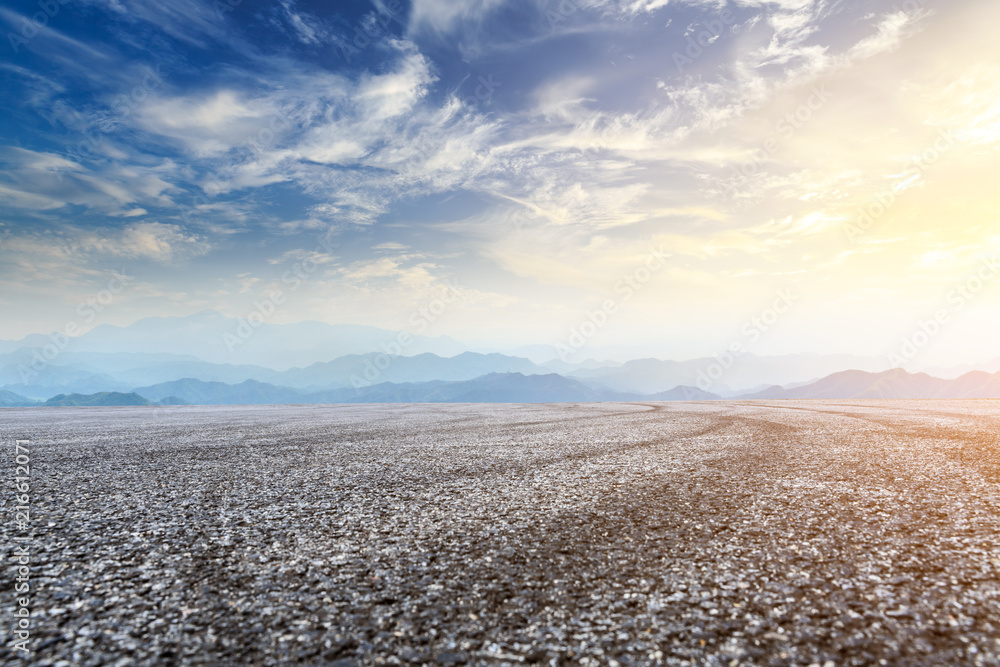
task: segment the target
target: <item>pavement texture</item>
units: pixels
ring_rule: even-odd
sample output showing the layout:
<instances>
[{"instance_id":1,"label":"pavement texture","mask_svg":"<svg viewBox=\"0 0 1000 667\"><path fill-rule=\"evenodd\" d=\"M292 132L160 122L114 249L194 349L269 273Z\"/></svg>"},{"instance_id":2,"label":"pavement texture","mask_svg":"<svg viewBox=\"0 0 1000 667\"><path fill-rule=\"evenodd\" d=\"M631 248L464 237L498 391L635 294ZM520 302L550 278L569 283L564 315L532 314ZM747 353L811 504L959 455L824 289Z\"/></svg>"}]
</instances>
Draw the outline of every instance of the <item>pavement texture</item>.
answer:
<instances>
[{"instance_id":1,"label":"pavement texture","mask_svg":"<svg viewBox=\"0 0 1000 667\"><path fill-rule=\"evenodd\" d=\"M0 582L0 663L43 665L523 665L1000 665L1000 405L998 401L828 402L824 401L525 405L416 405L8 409L0 412L3 459L3 578ZM31 656L15 648L15 557L14 439L30 438Z\"/></svg>"}]
</instances>

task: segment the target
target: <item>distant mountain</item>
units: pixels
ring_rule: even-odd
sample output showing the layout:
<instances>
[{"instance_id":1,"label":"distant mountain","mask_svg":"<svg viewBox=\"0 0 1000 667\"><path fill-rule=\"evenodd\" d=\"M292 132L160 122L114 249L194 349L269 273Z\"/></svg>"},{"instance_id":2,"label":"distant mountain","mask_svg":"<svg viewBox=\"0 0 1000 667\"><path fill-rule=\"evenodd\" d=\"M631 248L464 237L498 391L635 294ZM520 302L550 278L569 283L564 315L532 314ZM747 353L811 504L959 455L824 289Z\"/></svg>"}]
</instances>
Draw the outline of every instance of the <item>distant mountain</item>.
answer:
<instances>
[{"instance_id":1,"label":"distant mountain","mask_svg":"<svg viewBox=\"0 0 1000 667\"><path fill-rule=\"evenodd\" d=\"M557 374L528 374L508 372L486 374L472 379L455 381L438 380L423 382L383 382L361 387L341 387L312 391L249 380L236 384L212 382L189 378L142 387L130 393L111 392L60 394L41 404L46 406L125 405L218 405L435 402L492 402L505 403L631 401L703 401L720 399L720 395L691 386L678 386L666 391L649 394L617 392L592 387L580 381ZM1000 373L971 372L953 380L941 379L923 373L911 374L899 368L879 373L854 370L835 373L815 382L785 387L777 386L738 397L742 399L955 399L1000 398ZM0 407L31 406L40 404L22 395L0 389Z\"/></svg>"},{"instance_id":2,"label":"distant mountain","mask_svg":"<svg viewBox=\"0 0 1000 667\"><path fill-rule=\"evenodd\" d=\"M434 391L429 400L435 402L581 402L630 399L630 397L616 396L608 392L597 392L579 382L556 374L536 375L526 376L520 373L492 373L472 380L443 386Z\"/></svg>"},{"instance_id":3,"label":"distant mountain","mask_svg":"<svg viewBox=\"0 0 1000 667\"><path fill-rule=\"evenodd\" d=\"M557 349L554 345L546 344L535 344L522 346L512 350L507 350L508 353L517 356L526 358L537 364L542 365L554 359L559 359L559 354Z\"/></svg>"},{"instance_id":4,"label":"distant mountain","mask_svg":"<svg viewBox=\"0 0 1000 667\"><path fill-rule=\"evenodd\" d=\"M990 374L979 371L971 372L952 380L937 378L924 373L911 374L902 369L895 369L879 373L875 373L853 370L835 373L813 383L793 388L776 387L741 397L749 399L955 399L1000 398L1000 373Z\"/></svg>"},{"instance_id":5,"label":"distant mountain","mask_svg":"<svg viewBox=\"0 0 1000 667\"><path fill-rule=\"evenodd\" d=\"M387 382L359 388L344 388L308 393L289 388L251 381L236 385L187 379L137 389L136 393L150 400L160 400L173 396L193 404L262 404L422 402L567 402L613 400L624 398L614 394L596 392L582 384L555 374L526 376L519 373L494 373L470 380L453 382L439 381L400 384Z\"/></svg>"},{"instance_id":6,"label":"distant mountain","mask_svg":"<svg viewBox=\"0 0 1000 667\"><path fill-rule=\"evenodd\" d=\"M104 391L124 391L175 381L182 378L235 385L250 380L281 386L313 391L391 382L426 382L435 380L458 381L471 379L495 372L520 372L526 374L545 374L549 372L526 359L498 354L463 353L450 358L428 353L411 356L389 356L383 353L345 356L331 361L280 371L252 365L214 364L188 356L124 353L120 356L108 353L66 353L55 360L69 363L44 365L37 371L30 370L30 359L22 350L18 352L18 365L11 364L0 370L0 387L41 401L60 393L94 393ZM20 383L25 368L29 368L30 385ZM11 360L13 355L0 355L0 360ZM95 370L107 371L112 374L91 372Z\"/></svg>"},{"instance_id":7,"label":"distant mountain","mask_svg":"<svg viewBox=\"0 0 1000 667\"><path fill-rule=\"evenodd\" d=\"M16 392L20 390L39 398L47 398L57 393L93 393L101 391L127 391L133 387L155 384L187 377L210 381L237 383L250 379L266 382L280 378L280 371L254 365L214 364L189 355L175 355L151 353L91 353L63 352L50 363L42 365L33 360L34 349L22 348L12 353L0 354L0 386ZM23 378L29 378L29 385L22 384Z\"/></svg>"},{"instance_id":8,"label":"distant mountain","mask_svg":"<svg viewBox=\"0 0 1000 667\"><path fill-rule=\"evenodd\" d=\"M686 386L679 386L667 391L645 396L643 400L662 401L694 401L717 400L722 398L720 395L704 391L696 387Z\"/></svg>"},{"instance_id":9,"label":"distant mountain","mask_svg":"<svg viewBox=\"0 0 1000 667\"><path fill-rule=\"evenodd\" d=\"M584 402L626 400L634 400L636 396L596 391L579 382L556 374L536 375L526 375L519 373L492 373L471 380L452 382L407 383L401 384L385 383L359 389L348 389L312 394L306 397L308 402L352 403L377 402L511 402L524 403L547 402Z\"/></svg>"},{"instance_id":10,"label":"distant mountain","mask_svg":"<svg viewBox=\"0 0 1000 667\"><path fill-rule=\"evenodd\" d=\"M44 400L56 394L76 393L87 394L108 391L128 392L132 385L107 374L89 372L72 366L57 366L53 364L41 367L36 371L27 366L11 364L0 368L0 388L35 399Z\"/></svg>"},{"instance_id":11,"label":"distant mountain","mask_svg":"<svg viewBox=\"0 0 1000 667\"><path fill-rule=\"evenodd\" d=\"M357 403L406 403L429 402L428 397L433 395L438 388L454 383L439 381L414 383L396 383L388 382L360 388L345 388L333 389L309 394L303 397L303 402L322 404Z\"/></svg>"},{"instance_id":12,"label":"distant mountain","mask_svg":"<svg viewBox=\"0 0 1000 667\"><path fill-rule=\"evenodd\" d=\"M58 357L51 362L55 364L75 367L84 371L112 375L138 368L189 363L204 363L197 356L160 353L156 352L93 352L77 353L67 349L60 353ZM23 348L8 356L12 358L30 356L35 352L30 348ZM0 360L7 359L8 355L0 355Z\"/></svg>"},{"instance_id":13,"label":"distant mountain","mask_svg":"<svg viewBox=\"0 0 1000 667\"><path fill-rule=\"evenodd\" d=\"M96 394L84 395L80 394L58 395L46 401L43 405L47 407L60 406L137 406L150 405L150 401L135 393L107 392L102 392Z\"/></svg>"},{"instance_id":14,"label":"distant mountain","mask_svg":"<svg viewBox=\"0 0 1000 667\"><path fill-rule=\"evenodd\" d=\"M713 400L719 396L688 387L683 387L651 396L595 390L578 381L555 374L490 373L470 380L403 383L385 382L358 388L348 387L312 392L250 381L235 385L187 379L136 389L137 393L151 400L164 400L170 395L193 404L278 404L468 402L583 402L647 400L658 401Z\"/></svg>"},{"instance_id":15,"label":"distant mountain","mask_svg":"<svg viewBox=\"0 0 1000 667\"><path fill-rule=\"evenodd\" d=\"M615 368L624 365L620 362L607 360L603 361L599 361L594 359L587 359L577 363L573 363L565 362L559 359L553 359L539 365L541 367L560 374L567 375L575 371L584 370L590 370L606 368Z\"/></svg>"},{"instance_id":16,"label":"distant mountain","mask_svg":"<svg viewBox=\"0 0 1000 667\"><path fill-rule=\"evenodd\" d=\"M885 360L839 355L792 355L761 357L748 352L726 361L726 367L717 359L712 357L683 361L674 361L655 359L640 359L630 361L617 367L575 370L568 375L593 387L601 387L616 391L647 393L661 392L683 385L699 387L704 391L730 396L764 385L785 385L793 383L812 381L845 368L858 368L871 371L885 370Z\"/></svg>"},{"instance_id":17,"label":"distant mountain","mask_svg":"<svg viewBox=\"0 0 1000 667\"><path fill-rule=\"evenodd\" d=\"M370 384L380 381L406 382L471 379L492 372L522 372L528 374L550 372L526 359L496 353L486 354L466 352L450 357L427 353L408 356L390 356L383 353L353 354L282 371L249 364L210 363L189 355L63 352L51 363L32 367L33 348L22 348L12 353L0 354L0 386L20 384L27 371L32 386L59 388L73 385L101 387L92 391L112 390L102 385L122 385L114 389L155 384L185 378L231 383L238 383L249 379L294 387L317 387L352 386L351 377L356 376Z\"/></svg>"},{"instance_id":18,"label":"distant mountain","mask_svg":"<svg viewBox=\"0 0 1000 667\"><path fill-rule=\"evenodd\" d=\"M85 353L71 352L67 350L58 356L49 367L50 372L58 373L63 369L98 374L132 386L149 385L186 377L196 377L203 380L236 383L251 379L267 382L278 376L279 372L262 366L246 364L210 363L191 355L183 355L156 353L99 353L95 352ZM21 350L9 355L0 355L0 363L19 357L23 360L33 350Z\"/></svg>"},{"instance_id":19,"label":"distant mountain","mask_svg":"<svg viewBox=\"0 0 1000 667\"><path fill-rule=\"evenodd\" d=\"M443 357L429 353L412 356L400 356L390 357L384 354L349 355L324 363L316 363L304 368L296 368L281 372L270 381L287 386L301 388L322 388L353 387L357 385L370 385L386 382L425 382L437 380L452 381L470 380L487 374L517 372L528 374L542 374L547 372L527 359L494 353L488 354L465 352L452 357Z\"/></svg>"},{"instance_id":20,"label":"distant mountain","mask_svg":"<svg viewBox=\"0 0 1000 667\"><path fill-rule=\"evenodd\" d=\"M440 402L491 402L504 403L632 401L704 401L721 399L719 395L690 386L677 386L667 391L644 395L596 389L576 380L553 373L526 375L518 372L486 374L469 380L398 383L384 382L358 388L344 387L311 392L249 380L236 384L203 381L190 378L139 388L134 393L104 392L88 395L59 395L47 401L43 405L165 405L199 404L203 405ZM790 387L776 386L738 398L774 400L789 399L955 399L1000 398L1000 373L971 372L953 380L940 379L923 373L911 374L899 368L880 373L852 370L832 374L816 382ZM0 407L38 405L28 398L6 391L0 391Z\"/></svg>"},{"instance_id":21,"label":"distant mountain","mask_svg":"<svg viewBox=\"0 0 1000 667\"><path fill-rule=\"evenodd\" d=\"M923 368L922 371L927 373L932 376L947 379L954 379L973 371L981 371L992 374L1000 371L1000 357L988 361L983 363L973 365L967 364L955 367L939 367Z\"/></svg>"},{"instance_id":22,"label":"distant mountain","mask_svg":"<svg viewBox=\"0 0 1000 667\"><path fill-rule=\"evenodd\" d=\"M191 403L183 399L179 398L175 396L168 396L156 402L156 404L166 406L192 405Z\"/></svg>"},{"instance_id":23,"label":"distant mountain","mask_svg":"<svg viewBox=\"0 0 1000 667\"><path fill-rule=\"evenodd\" d=\"M497 378L486 393L544 401L546 396L577 396L550 400L597 400L586 397L602 396L612 400L713 400L718 398L871 395L992 395L992 382L973 372L955 378L962 385L938 386L947 379L919 373L917 381L890 374L871 387L867 375L884 373L885 360L844 355L792 355L761 357L750 353L681 361L648 358L622 362L590 359L569 363L553 357L539 364L550 346L540 345L518 348L531 357L471 352L452 339L403 334L374 327L307 322L285 325L264 323L254 328L245 318L228 318L212 310L185 317L147 318L126 327L103 325L73 339L35 335L16 341L0 341L0 389L18 396L10 401L43 401L58 395L138 392L154 402L167 399L204 404L317 402L321 393L330 401L353 400L360 394L374 400L427 400L429 383L449 397L454 390L478 397L475 387L455 388L452 383L479 381L490 375L551 376L574 381L576 386L545 387L538 381ZM855 368L854 374L830 379L846 368ZM1000 359L983 366L1000 366Z\"/></svg>"},{"instance_id":24,"label":"distant mountain","mask_svg":"<svg viewBox=\"0 0 1000 667\"><path fill-rule=\"evenodd\" d=\"M595 368L609 366L620 366L622 362L612 361L600 361L590 358L575 362L565 362L560 357L560 352L555 345L547 344L524 345L512 350L501 350L502 353L514 356L526 358L539 365L560 373L571 370L586 368Z\"/></svg>"},{"instance_id":25,"label":"distant mountain","mask_svg":"<svg viewBox=\"0 0 1000 667\"><path fill-rule=\"evenodd\" d=\"M126 327L101 325L68 341L65 352L86 353L147 353L153 350L163 354L190 355L212 363L253 364L278 369L307 365L347 355L382 351L400 340L400 332L359 325L334 325L318 322L302 322L294 324L273 324L265 322L256 326L249 323L250 313L245 317L231 318L214 311L204 311L187 317L157 317L140 320ZM402 353L411 355L427 352L452 356L466 350L465 346L448 337L430 337L408 333L403 339L408 342ZM49 336L34 334L17 341L0 341L0 353L9 353L21 348L41 348L51 343ZM253 318L256 324L262 317L257 312Z\"/></svg>"},{"instance_id":26,"label":"distant mountain","mask_svg":"<svg viewBox=\"0 0 1000 667\"><path fill-rule=\"evenodd\" d=\"M699 370L708 363L668 361L650 358L630 361L616 367L604 367L580 369L570 372L568 376L579 380L592 387L600 387L615 391L636 392L646 394L665 391L681 385L695 385Z\"/></svg>"},{"instance_id":27,"label":"distant mountain","mask_svg":"<svg viewBox=\"0 0 1000 667\"><path fill-rule=\"evenodd\" d=\"M114 377L133 386L152 385L184 378L196 378L204 381L236 384L249 380L280 383L281 372L261 366L249 364L218 364L197 360L175 361L126 369L114 373Z\"/></svg>"},{"instance_id":28,"label":"distant mountain","mask_svg":"<svg viewBox=\"0 0 1000 667\"><path fill-rule=\"evenodd\" d=\"M0 390L0 407L20 407L33 406L38 404L38 402L12 392L4 390Z\"/></svg>"},{"instance_id":29,"label":"distant mountain","mask_svg":"<svg viewBox=\"0 0 1000 667\"><path fill-rule=\"evenodd\" d=\"M194 405L222 405L293 404L304 403L303 395L296 390L250 380L234 385L217 382L206 382L190 378L178 380L135 389L136 393L151 401L181 400Z\"/></svg>"}]
</instances>

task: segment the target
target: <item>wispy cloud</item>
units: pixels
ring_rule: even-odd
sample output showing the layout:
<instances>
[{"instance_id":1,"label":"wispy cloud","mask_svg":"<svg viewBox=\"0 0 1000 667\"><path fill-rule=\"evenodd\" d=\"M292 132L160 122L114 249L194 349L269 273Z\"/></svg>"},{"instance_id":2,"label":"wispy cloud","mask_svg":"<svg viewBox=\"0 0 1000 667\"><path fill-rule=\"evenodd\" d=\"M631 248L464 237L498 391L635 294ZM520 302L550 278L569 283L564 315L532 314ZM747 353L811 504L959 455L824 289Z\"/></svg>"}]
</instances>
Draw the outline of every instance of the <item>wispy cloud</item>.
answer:
<instances>
[{"instance_id":1,"label":"wispy cloud","mask_svg":"<svg viewBox=\"0 0 1000 667\"><path fill-rule=\"evenodd\" d=\"M479 29L490 14L505 3L505 0L414 0L410 12L409 33L414 34L424 30L429 30L439 34L453 33L458 30L467 31Z\"/></svg>"}]
</instances>

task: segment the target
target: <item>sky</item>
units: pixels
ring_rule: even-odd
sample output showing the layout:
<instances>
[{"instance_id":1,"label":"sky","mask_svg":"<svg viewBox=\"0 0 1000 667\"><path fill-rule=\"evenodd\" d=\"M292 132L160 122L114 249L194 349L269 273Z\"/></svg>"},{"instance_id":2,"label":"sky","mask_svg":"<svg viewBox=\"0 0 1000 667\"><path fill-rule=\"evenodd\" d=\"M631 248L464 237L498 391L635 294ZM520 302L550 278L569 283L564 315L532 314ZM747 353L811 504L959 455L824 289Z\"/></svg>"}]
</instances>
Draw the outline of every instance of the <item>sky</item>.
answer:
<instances>
[{"instance_id":1,"label":"sky","mask_svg":"<svg viewBox=\"0 0 1000 667\"><path fill-rule=\"evenodd\" d=\"M893 357L902 365L970 363L1000 357L1000 193L1000 68L995 33L1000 7L994 0L411 0L338 1L148 0L5 1L0 7L0 307L0 338L135 321L150 316L184 316L210 309L235 318L365 324L511 350L523 345L555 345L577 360L611 350L676 359L718 354L735 347L760 354L841 353Z\"/></svg>"}]
</instances>

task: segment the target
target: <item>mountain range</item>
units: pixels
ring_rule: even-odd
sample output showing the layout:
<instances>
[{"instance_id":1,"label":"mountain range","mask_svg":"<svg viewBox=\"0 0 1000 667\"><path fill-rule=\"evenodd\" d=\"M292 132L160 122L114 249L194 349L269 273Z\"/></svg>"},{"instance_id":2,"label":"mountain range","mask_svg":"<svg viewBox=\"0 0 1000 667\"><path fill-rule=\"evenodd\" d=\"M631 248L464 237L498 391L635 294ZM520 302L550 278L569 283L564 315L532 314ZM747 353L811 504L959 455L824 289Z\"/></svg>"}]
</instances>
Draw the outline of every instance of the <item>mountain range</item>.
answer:
<instances>
[{"instance_id":1,"label":"mountain range","mask_svg":"<svg viewBox=\"0 0 1000 667\"><path fill-rule=\"evenodd\" d=\"M185 317L156 317L141 319L126 327L103 324L70 339L63 333L30 335L17 341L0 341L0 354L14 352L21 349L54 346L62 352L118 354L127 353L156 353L191 357L216 364L252 364L270 368L285 369L339 356L385 350L398 342L399 332L368 326L343 324L337 325L309 321L292 324L257 323L261 318L230 318L210 309ZM430 352L448 357L465 351L465 347L450 337L430 337L408 333L406 348L399 351L407 355ZM330 350L337 350L337 355L331 355Z\"/></svg>"},{"instance_id":2,"label":"mountain range","mask_svg":"<svg viewBox=\"0 0 1000 667\"><path fill-rule=\"evenodd\" d=\"M491 373L470 380L399 383L386 382L364 387L331 389L317 392L304 391L250 380L237 384L204 381L188 378L135 389L132 393L106 392L89 395L59 395L42 403L5 391L0 391L0 407L84 405L220 405L455 402L495 402L499 403L641 401L692 401L719 400L720 396L689 386L679 386L669 391L643 395L593 389L578 381L553 373L542 375L526 375L519 373ZM937 378L922 373L912 374L899 368L878 374L854 370L836 373L811 384L788 388L776 387L738 397L743 400L822 399L852 400L869 399L969 399L1000 398L1000 375L974 371L953 380Z\"/></svg>"},{"instance_id":3,"label":"mountain range","mask_svg":"<svg viewBox=\"0 0 1000 667\"><path fill-rule=\"evenodd\" d=\"M776 387L744 396L748 399L969 399L1000 398L1000 372L993 374L980 371L973 371L952 380L933 377L924 373L911 374L901 369L894 369L876 374L853 370L832 374L816 382L802 386L788 388Z\"/></svg>"},{"instance_id":4,"label":"mountain range","mask_svg":"<svg viewBox=\"0 0 1000 667\"><path fill-rule=\"evenodd\" d=\"M110 404L133 392L149 402L214 404L316 403L414 401L518 401L709 400L715 398L959 398L1000 397L1000 381L985 370L1000 369L1000 359L973 369L940 369L941 377L886 368L885 360L843 355L785 355L765 357L747 353L728 358L704 358L682 361L649 358L622 361L589 359L574 364L555 358L544 360L545 345L518 348L531 357L465 349L457 340L361 326L307 322L285 325L257 324L206 310L188 317L148 318L123 328L104 324L72 339L62 334L34 334L17 341L0 341L0 406L35 405L54 400L86 401L95 394L99 404Z\"/></svg>"},{"instance_id":5,"label":"mountain range","mask_svg":"<svg viewBox=\"0 0 1000 667\"><path fill-rule=\"evenodd\" d=\"M59 395L42 403L7 392L0 393L0 407L88 405L231 405L426 402L464 403L469 402L593 402L639 400L712 400L720 397L691 387L679 387L672 391L653 396L646 396L594 390L581 383L554 373L528 376L518 373L492 373L469 380L404 383L387 382L365 387L332 389L318 392L302 391L249 380L234 385L218 382L207 382L189 378L138 388L132 393L105 392L89 395Z\"/></svg>"},{"instance_id":6,"label":"mountain range","mask_svg":"<svg viewBox=\"0 0 1000 667\"><path fill-rule=\"evenodd\" d=\"M136 393L106 392L85 395L79 394L59 394L43 402L35 401L7 392L0 392L0 407L33 407L40 406L44 407L115 406L183 405L188 403L175 397L171 397L163 401L154 403Z\"/></svg>"}]
</instances>

